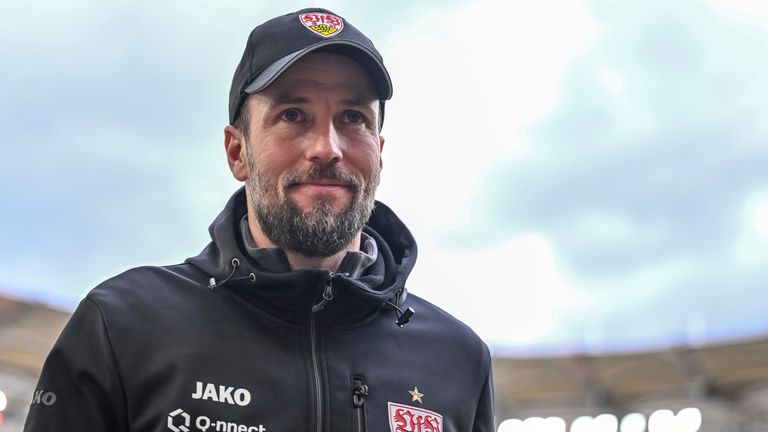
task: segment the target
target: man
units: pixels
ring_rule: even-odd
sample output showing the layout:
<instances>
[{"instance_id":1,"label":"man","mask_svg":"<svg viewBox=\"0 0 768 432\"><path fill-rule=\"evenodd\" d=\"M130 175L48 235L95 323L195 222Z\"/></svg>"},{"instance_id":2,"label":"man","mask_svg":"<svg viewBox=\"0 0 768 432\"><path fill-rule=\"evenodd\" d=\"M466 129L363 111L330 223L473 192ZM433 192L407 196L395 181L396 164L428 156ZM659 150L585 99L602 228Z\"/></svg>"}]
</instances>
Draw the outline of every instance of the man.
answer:
<instances>
[{"instance_id":1,"label":"man","mask_svg":"<svg viewBox=\"0 0 768 432\"><path fill-rule=\"evenodd\" d=\"M80 304L48 357L30 409L25 431L212 431L241 432L282 431L493 431L491 367L487 347L471 330L446 313L414 295L406 296L405 281L415 262L416 246L412 235L388 207L374 201L384 141L379 132L392 86L380 55L369 39L338 15L324 9L306 9L269 20L252 31L233 80L229 103L230 123L225 129L225 151L233 176L244 183L210 227L212 242L198 255L176 266L135 268L97 286Z\"/></svg>"}]
</instances>

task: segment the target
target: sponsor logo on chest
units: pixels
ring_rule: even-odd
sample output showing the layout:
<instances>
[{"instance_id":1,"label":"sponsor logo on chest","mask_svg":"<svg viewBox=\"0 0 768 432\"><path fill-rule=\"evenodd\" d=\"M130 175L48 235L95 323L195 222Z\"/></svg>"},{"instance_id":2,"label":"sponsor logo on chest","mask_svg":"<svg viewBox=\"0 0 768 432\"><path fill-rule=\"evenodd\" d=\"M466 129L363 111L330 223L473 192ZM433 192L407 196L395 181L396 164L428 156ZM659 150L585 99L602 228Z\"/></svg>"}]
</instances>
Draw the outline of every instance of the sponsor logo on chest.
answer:
<instances>
[{"instance_id":1,"label":"sponsor logo on chest","mask_svg":"<svg viewBox=\"0 0 768 432\"><path fill-rule=\"evenodd\" d=\"M251 400L251 395L249 391L245 389L212 384L198 381L197 380L195 390L191 395L193 399L203 400L207 400L234 405L245 406L249 404Z\"/></svg>"},{"instance_id":2,"label":"sponsor logo on chest","mask_svg":"<svg viewBox=\"0 0 768 432\"><path fill-rule=\"evenodd\" d=\"M264 425L241 424L224 420L219 420L203 415L197 416L186 412L180 408L168 413L166 424L167 428L173 432L268 432Z\"/></svg>"}]
</instances>

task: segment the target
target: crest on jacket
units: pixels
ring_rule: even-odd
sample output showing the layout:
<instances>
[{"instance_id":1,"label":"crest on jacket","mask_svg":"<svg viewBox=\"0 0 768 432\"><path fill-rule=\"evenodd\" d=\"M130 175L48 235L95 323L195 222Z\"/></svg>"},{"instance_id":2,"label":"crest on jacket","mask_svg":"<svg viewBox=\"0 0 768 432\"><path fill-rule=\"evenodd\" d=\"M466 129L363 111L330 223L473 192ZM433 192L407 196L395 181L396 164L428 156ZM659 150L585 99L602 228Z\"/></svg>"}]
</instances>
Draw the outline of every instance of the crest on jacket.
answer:
<instances>
[{"instance_id":1,"label":"crest on jacket","mask_svg":"<svg viewBox=\"0 0 768 432\"><path fill-rule=\"evenodd\" d=\"M443 420L442 415L431 411L416 407L389 402L388 405L390 428L391 432L443 432Z\"/></svg>"}]
</instances>

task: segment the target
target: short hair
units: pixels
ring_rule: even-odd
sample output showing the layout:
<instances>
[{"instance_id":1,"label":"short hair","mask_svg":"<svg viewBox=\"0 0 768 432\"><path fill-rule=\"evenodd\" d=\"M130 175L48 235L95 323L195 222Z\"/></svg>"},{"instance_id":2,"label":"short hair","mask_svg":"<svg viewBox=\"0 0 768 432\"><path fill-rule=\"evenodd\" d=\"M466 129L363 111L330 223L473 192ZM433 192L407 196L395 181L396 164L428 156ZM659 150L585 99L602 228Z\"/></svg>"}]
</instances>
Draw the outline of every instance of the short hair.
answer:
<instances>
[{"instance_id":1,"label":"short hair","mask_svg":"<svg viewBox=\"0 0 768 432\"><path fill-rule=\"evenodd\" d=\"M241 132L247 140L249 134L250 128L250 119L248 105L248 98L246 97L235 119L232 124L235 128Z\"/></svg>"}]
</instances>

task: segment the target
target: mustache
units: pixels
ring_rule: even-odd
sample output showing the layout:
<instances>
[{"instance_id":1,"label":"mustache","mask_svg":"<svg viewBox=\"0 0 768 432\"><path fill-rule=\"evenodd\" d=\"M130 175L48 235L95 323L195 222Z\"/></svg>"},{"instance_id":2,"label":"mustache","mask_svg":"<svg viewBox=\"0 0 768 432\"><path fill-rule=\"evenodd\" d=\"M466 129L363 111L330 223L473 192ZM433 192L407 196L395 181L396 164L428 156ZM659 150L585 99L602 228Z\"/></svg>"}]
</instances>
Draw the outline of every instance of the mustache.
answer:
<instances>
[{"instance_id":1,"label":"mustache","mask_svg":"<svg viewBox=\"0 0 768 432\"><path fill-rule=\"evenodd\" d=\"M294 172L286 176L283 181L283 187L289 187L301 183L322 179L339 181L347 184L356 191L361 187L360 181L354 176L335 165L324 165L326 166L313 165L308 169Z\"/></svg>"}]
</instances>

